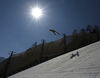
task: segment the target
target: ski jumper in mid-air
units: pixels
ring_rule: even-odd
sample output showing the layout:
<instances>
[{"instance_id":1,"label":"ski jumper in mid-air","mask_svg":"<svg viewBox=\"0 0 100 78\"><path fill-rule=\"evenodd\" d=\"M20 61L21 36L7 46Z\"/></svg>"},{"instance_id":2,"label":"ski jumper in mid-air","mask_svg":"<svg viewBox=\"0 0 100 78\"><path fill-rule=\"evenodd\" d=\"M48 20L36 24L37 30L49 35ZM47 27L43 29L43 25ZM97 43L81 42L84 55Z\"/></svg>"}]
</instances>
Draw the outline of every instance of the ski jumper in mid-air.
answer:
<instances>
[{"instance_id":1,"label":"ski jumper in mid-air","mask_svg":"<svg viewBox=\"0 0 100 78\"><path fill-rule=\"evenodd\" d=\"M54 35L58 34L59 36L60 34L58 32L52 29L49 29L49 31L53 32Z\"/></svg>"}]
</instances>

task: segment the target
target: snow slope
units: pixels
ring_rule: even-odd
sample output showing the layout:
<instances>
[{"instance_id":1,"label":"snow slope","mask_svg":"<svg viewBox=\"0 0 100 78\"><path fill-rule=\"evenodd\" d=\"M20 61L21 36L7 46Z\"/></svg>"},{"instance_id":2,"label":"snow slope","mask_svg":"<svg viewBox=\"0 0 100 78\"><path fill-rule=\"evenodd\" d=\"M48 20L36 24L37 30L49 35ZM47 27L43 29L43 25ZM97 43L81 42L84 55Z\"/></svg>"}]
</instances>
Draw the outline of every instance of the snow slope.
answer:
<instances>
[{"instance_id":1,"label":"snow slope","mask_svg":"<svg viewBox=\"0 0 100 78\"><path fill-rule=\"evenodd\" d=\"M100 78L100 42L96 42L96 43L90 45L79 49L66 54L60 56L48 61L41 64L28 69L24 71L18 73L7 78ZM70 59L72 53L74 54L78 51L80 56L78 57L79 56L75 56L75 59Z\"/></svg>"}]
</instances>

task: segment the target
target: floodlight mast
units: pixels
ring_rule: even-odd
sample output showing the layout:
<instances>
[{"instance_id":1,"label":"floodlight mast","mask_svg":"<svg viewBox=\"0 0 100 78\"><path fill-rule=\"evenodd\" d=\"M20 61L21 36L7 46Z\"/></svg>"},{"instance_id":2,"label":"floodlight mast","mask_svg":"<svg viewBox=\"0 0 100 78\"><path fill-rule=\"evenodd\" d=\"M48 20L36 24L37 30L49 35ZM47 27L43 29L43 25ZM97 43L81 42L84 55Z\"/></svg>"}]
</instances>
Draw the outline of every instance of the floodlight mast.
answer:
<instances>
[{"instance_id":1,"label":"floodlight mast","mask_svg":"<svg viewBox=\"0 0 100 78\"><path fill-rule=\"evenodd\" d=\"M42 44L40 56L40 62L42 62L43 55L44 47L45 40L43 40L45 39L41 40Z\"/></svg>"},{"instance_id":2,"label":"floodlight mast","mask_svg":"<svg viewBox=\"0 0 100 78\"><path fill-rule=\"evenodd\" d=\"M3 78L7 78L7 72L10 64L11 58L14 52L15 53L17 52L11 51L9 52L11 53L7 53L11 56L8 58L7 64L6 62L5 70L3 74Z\"/></svg>"}]
</instances>

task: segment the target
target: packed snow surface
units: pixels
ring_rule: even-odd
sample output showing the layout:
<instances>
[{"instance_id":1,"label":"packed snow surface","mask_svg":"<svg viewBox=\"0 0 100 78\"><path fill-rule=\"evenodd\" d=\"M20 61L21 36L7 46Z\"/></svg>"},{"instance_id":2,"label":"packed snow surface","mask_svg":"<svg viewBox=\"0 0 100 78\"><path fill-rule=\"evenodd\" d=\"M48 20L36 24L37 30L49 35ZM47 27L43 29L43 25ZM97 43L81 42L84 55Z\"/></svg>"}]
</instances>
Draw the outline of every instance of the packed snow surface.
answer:
<instances>
[{"instance_id":1,"label":"packed snow surface","mask_svg":"<svg viewBox=\"0 0 100 78\"><path fill-rule=\"evenodd\" d=\"M100 42L96 42L96 43L90 45L76 50L66 54L60 56L48 61L38 65L30 68L24 71L18 73L7 78L100 78ZM73 52L74 55L77 51L79 52L79 56L75 56L75 58L74 59L70 59L70 58Z\"/></svg>"}]
</instances>

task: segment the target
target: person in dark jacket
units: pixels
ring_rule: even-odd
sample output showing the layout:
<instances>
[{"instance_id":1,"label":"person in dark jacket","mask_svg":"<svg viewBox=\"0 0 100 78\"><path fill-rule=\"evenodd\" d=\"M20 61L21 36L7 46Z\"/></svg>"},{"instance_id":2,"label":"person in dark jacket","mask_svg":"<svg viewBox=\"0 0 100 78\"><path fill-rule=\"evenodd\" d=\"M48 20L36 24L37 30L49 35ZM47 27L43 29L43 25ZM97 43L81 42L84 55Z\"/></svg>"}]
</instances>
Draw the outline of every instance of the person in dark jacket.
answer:
<instances>
[{"instance_id":1,"label":"person in dark jacket","mask_svg":"<svg viewBox=\"0 0 100 78\"><path fill-rule=\"evenodd\" d=\"M54 35L58 34L59 36L60 34L58 32L52 29L49 29L49 31L53 32Z\"/></svg>"}]
</instances>

